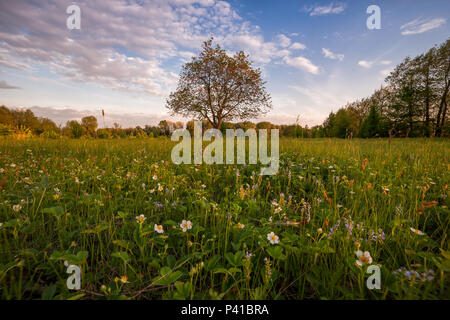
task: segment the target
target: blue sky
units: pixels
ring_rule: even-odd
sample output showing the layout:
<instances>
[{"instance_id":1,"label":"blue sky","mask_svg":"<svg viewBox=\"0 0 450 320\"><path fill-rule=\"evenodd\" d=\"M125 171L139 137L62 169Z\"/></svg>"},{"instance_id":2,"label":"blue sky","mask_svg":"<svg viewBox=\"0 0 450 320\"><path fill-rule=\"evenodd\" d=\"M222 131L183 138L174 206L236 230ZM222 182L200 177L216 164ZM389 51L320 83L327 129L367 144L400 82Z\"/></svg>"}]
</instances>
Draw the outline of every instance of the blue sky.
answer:
<instances>
[{"instance_id":1,"label":"blue sky","mask_svg":"<svg viewBox=\"0 0 450 320\"><path fill-rule=\"evenodd\" d=\"M383 80L390 70L406 56L415 56L448 39L450 32L449 19L450 1L282 1L268 0L250 1L182 0L124 1L46 1L38 6L32 1L0 1L0 103L12 107L31 108L38 116L47 116L60 123L89 114L100 116L101 109L105 109L107 126L117 121L124 126L155 124L162 119L185 120L178 117L169 117L164 104L168 94L175 89L181 65L198 52L202 42L212 36L228 51L244 50L261 70L273 100L273 110L266 116L254 120L264 120L276 123L294 123L298 115L302 124L314 125L321 123L331 110L336 110L347 102L367 96L383 84ZM67 30L66 25L66 7L73 3L81 8L81 30ZM381 30L370 30L366 27L367 7L374 4L381 8Z\"/></svg>"}]
</instances>

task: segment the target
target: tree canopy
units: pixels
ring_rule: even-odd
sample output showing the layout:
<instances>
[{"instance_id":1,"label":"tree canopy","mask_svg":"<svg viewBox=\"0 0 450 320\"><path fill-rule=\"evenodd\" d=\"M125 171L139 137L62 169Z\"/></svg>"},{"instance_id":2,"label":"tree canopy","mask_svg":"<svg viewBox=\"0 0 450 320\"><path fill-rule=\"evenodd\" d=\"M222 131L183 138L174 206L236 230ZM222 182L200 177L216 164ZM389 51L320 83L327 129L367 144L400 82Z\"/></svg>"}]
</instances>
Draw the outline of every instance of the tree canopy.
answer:
<instances>
[{"instance_id":1,"label":"tree canopy","mask_svg":"<svg viewBox=\"0 0 450 320\"><path fill-rule=\"evenodd\" d=\"M167 101L166 106L172 113L201 120L206 120L215 128L219 129L224 121L230 121L234 119L244 120L260 116L268 112L272 107L270 95L265 91L265 83L262 79L260 70L253 68L248 56L242 51L236 53L231 57L218 45L214 48L211 39L204 42L202 52L182 67L178 86L175 92L171 93Z\"/></svg>"}]
</instances>

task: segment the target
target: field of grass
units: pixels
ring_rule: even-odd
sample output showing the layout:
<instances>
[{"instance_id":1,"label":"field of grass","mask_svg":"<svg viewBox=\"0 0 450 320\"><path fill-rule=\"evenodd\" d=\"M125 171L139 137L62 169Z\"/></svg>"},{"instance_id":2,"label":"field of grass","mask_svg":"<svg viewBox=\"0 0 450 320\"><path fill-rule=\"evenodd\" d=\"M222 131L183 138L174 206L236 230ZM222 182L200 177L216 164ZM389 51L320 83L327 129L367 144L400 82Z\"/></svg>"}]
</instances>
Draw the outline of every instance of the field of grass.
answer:
<instances>
[{"instance_id":1,"label":"field of grass","mask_svg":"<svg viewBox=\"0 0 450 320\"><path fill-rule=\"evenodd\" d=\"M38 138L25 140L0 139L0 299L450 299L449 197L450 140L398 139L389 144L387 140L280 139L280 172L273 176L259 176L259 167L251 165L174 165L169 158L173 143L166 139L88 140L43 140ZM80 266L82 273L81 291L68 290L65 261ZM366 268L371 264L381 267L381 290L368 290ZM372 260L361 261L355 253L359 250L368 251ZM181 226L183 220L190 221L192 227Z\"/></svg>"}]
</instances>

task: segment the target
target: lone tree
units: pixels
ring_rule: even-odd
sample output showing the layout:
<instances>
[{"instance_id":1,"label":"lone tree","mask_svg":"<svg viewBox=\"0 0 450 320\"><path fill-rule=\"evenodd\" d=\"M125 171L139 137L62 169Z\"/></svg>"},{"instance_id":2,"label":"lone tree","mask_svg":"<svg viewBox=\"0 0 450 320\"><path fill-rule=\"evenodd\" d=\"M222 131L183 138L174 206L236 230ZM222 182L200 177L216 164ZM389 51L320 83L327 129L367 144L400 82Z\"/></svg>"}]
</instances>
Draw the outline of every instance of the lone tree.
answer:
<instances>
[{"instance_id":1,"label":"lone tree","mask_svg":"<svg viewBox=\"0 0 450 320\"><path fill-rule=\"evenodd\" d=\"M266 113L272 108L270 95L265 90L265 83L261 77L261 70L252 68L252 62L248 61L248 56L242 51L235 53L233 57L228 56L225 51L218 44L214 49L211 39L204 42L202 51L199 55L192 58L191 62L186 63L182 68L177 90L169 95L166 106L173 114L179 114L185 117L192 117L196 119L206 119L215 129L220 129L223 122L235 119L243 120L256 117Z\"/></svg>"}]
</instances>

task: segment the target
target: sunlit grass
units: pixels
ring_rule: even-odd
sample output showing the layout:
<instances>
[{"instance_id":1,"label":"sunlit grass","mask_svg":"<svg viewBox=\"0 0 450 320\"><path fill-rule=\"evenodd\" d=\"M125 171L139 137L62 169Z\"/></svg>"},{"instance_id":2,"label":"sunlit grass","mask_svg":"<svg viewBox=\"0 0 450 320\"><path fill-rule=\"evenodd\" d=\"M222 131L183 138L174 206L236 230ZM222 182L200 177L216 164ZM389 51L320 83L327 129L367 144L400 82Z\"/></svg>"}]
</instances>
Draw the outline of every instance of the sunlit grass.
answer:
<instances>
[{"instance_id":1,"label":"sunlit grass","mask_svg":"<svg viewBox=\"0 0 450 320\"><path fill-rule=\"evenodd\" d=\"M81 140L0 139L0 286L2 299L78 298L193 299L291 299L319 298L334 299L425 299L450 298L448 272L450 268L448 191L450 142L446 140L415 139L379 140L289 139L280 139L280 170L277 176L259 176L259 167L251 165L174 165L169 158L173 142L167 139ZM365 285L367 264L358 267L357 249L369 252L374 264L382 266L381 290L368 290ZM67 275L64 260L82 268L81 291L68 291L66 284ZM272 231L278 240L268 237ZM187 221L191 221L191 230L186 227Z\"/></svg>"}]
</instances>

